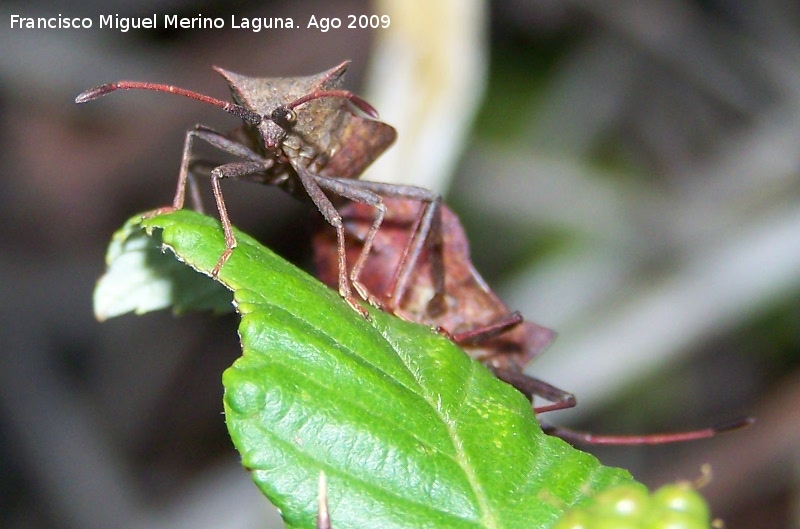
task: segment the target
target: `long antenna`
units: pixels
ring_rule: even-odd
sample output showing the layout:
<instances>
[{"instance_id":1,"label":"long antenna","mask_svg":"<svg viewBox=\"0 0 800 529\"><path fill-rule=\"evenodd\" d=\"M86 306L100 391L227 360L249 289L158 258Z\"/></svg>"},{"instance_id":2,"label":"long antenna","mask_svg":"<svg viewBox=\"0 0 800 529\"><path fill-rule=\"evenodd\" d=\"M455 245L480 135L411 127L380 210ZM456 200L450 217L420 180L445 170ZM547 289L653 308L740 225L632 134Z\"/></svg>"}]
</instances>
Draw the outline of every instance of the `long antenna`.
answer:
<instances>
[{"instance_id":1,"label":"long antenna","mask_svg":"<svg viewBox=\"0 0 800 529\"><path fill-rule=\"evenodd\" d=\"M252 110L237 104L221 100L189 90L170 85L132 81L117 81L119 82L105 84L86 90L76 97L75 102L79 104L94 100L118 90L148 90L176 94L216 106L227 112L236 116L250 124L259 125L265 118Z\"/></svg>"},{"instance_id":2,"label":"long antenna","mask_svg":"<svg viewBox=\"0 0 800 529\"><path fill-rule=\"evenodd\" d=\"M376 120L379 116L377 110L371 105L360 97L347 90L318 90L301 97L284 106L291 110L300 105L313 100L328 97L340 98L348 100L355 106L368 115Z\"/></svg>"}]
</instances>

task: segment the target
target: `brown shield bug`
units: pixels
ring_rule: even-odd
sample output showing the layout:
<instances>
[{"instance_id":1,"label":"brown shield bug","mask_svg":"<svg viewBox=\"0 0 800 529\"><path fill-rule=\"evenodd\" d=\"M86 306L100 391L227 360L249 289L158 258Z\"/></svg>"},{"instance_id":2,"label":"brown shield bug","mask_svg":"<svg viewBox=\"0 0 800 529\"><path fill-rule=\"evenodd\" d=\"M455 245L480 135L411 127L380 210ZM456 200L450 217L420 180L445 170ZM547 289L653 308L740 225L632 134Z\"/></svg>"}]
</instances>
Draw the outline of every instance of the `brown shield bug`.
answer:
<instances>
[{"instance_id":1,"label":"brown shield bug","mask_svg":"<svg viewBox=\"0 0 800 529\"><path fill-rule=\"evenodd\" d=\"M496 376L520 390L532 401L534 396L542 397L553 404L534 408L536 414L576 406L576 398L570 393L523 373L524 366L549 345L555 336L553 332L532 322L524 321L519 312L512 312L490 288L472 265L467 237L457 217L447 206L440 204L437 215L432 217L422 203L401 198L386 198L387 213L380 231L372 240L372 250L361 272L361 280L369 291L377 296L384 309L405 319L441 329L469 354L486 365ZM643 435L597 435L543 424L545 431L576 443L629 445L634 444L654 444L702 439L749 424L752 420L744 419L720 426L687 432ZM367 236L370 226L370 212L363 204L349 203L341 209L345 230L353 236L348 238L346 253L348 261L355 261L363 255L359 241ZM330 229L321 229L313 240L316 269L321 281L335 286L338 254Z\"/></svg>"},{"instance_id":2,"label":"brown shield bug","mask_svg":"<svg viewBox=\"0 0 800 529\"><path fill-rule=\"evenodd\" d=\"M391 145L396 136L395 128L378 120L376 110L359 96L341 88L349 60L325 72L304 77L253 78L214 67L229 85L235 103L224 101L175 86L133 81L121 81L92 88L78 95L75 103L85 103L118 90L147 90L176 94L219 107L243 120L244 125L226 135L200 125L187 132L173 205L150 212L156 214L179 209L184 206L187 184L194 186L192 178L197 168L193 166L192 152L194 141L199 139L242 160L211 167L210 172L213 193L225 236L226 247L213 272L215 276L234 250L236 244L219 181L230 178L277 186L300 198L308 197L336 231L338 254L338 289L343 298L363 315L368 315L352 295L351 284L366 301L377 302L358 280L359 274L386 211L382 196L403 197L424 202L435 215L439 198L427 189L356 180L364 170ZM333 195L369 206L373 211L371 227L363 241L363 256L357 259L348 276L345 258L345 235L341 217L328 195ZM353 107L365 113L367 117L358 114Z\"/></svg>"}]
</instances>

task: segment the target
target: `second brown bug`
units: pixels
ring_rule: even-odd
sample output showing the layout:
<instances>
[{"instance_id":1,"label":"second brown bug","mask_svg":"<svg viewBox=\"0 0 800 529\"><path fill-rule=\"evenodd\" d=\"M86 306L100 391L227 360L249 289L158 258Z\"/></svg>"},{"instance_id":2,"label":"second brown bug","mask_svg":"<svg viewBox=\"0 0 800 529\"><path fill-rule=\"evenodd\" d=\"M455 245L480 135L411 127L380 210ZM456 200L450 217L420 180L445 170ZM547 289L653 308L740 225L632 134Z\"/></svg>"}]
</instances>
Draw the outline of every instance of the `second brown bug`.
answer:
<instances>
[{"instance_id":1,"label":"second brown bug","mask_svg":"<svg viewBox=\"0 0 800 529\"><path fill-rule=\"evenodd\" d=\"M362 270L361 279L369 290L377 297L384 309L408 320L438 328L464 349L469 355L485 364L496 376L520 390L532 402L535 395L548 400L551 404L533 407L537 414L576 406L574 395L524 373L523 367L545 349L555 337L553 332L533 322L525 321L517 311L512 312L492 290L472 265L467 236L457 216L445 205L440 205L434 217L424 205L414 200L391 198L386 200L387 214L379 232L372 242L372 250ZM750 424L752 419L740 419L719 426L684 432L637 435L599 435L543 424L544 431L576 443L627 445L636 444L657 444L702 439ZM368 235L370 214L363 204L351 203L341 209L346 231L350 234L347 245L347 258L354 261L362 254L360 242ZM313 242L316 268L321 281L335 285L337 255L331 230L323 228L316 234Z\"/></svg>"}]
</instances>

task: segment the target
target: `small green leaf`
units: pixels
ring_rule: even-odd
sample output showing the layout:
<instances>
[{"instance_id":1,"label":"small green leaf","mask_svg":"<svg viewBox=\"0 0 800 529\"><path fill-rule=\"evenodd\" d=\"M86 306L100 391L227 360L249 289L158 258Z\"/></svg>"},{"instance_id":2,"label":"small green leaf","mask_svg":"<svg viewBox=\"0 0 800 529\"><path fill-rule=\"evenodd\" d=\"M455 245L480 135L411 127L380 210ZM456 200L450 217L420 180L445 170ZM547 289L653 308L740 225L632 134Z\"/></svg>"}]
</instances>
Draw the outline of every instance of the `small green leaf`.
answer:
<instances>
[{"instance_id":1,"label":"small green leaf","mask_svg":"<svg viewBox=\"0 0 800 529\"><path fill-rule=\"evenodd\" d=\"M177 312L188 310L211 310L218 313L232 311L231 294L220 284L207 280L170 256L165 256L159 246L143 232L141 225L142 215L137 215L129 220L113 236L106 255L107 270L97 283L93 298L95 317L101 321L130 312L140 314L172 307Z\"/></svg>"},{"instance_id":2,"label":"small green leaf","mask_svg":"<svg viewBox=\"0 0 800 529\"><path fill-rule=\"evenodd\" d=\"M244 464L267 497L280 508L288 527L313 528L316 515L317 480L321 469L326 473L332 528L549 528L566 510L608 487L634 482L626 471L601 466L595 458L542 433L527 400L443 337L428 329L370 309L371 320L363 319L334 292L271 253L247 235L237 232L238 246L216 278L234 292L234 303L243 318L239 329L244 355L224 373L226 423ZM181 211L140 222L152 233L161 230L161 239L184 263L209 276L225 246L219 222L192 212Z\"/></svg>"}]
</instances>

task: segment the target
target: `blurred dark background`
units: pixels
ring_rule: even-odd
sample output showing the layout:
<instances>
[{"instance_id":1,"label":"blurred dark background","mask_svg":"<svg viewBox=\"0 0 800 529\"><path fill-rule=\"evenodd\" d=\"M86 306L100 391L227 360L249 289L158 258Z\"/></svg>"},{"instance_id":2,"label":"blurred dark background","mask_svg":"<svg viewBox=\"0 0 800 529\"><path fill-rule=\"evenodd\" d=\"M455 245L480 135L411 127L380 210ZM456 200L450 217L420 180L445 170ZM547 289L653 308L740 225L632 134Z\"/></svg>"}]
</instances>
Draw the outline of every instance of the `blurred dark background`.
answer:
<instances>
[{"instance_id":1,"label":"blurred dark background","mask_svg":"<svg viewBox=\"0 0 800 529\"><path fill-rule=\"evenodd\" d=\"M712 463L714 478L703 491L728 527L798 527L800 373L800 191L800 7L789 1L615 1L371 2L355 1L171 2L85 3L79 8L52 2L7 2L1 7L0 104L2 325L0 367L0 526L15 529L139 527L245 528L281 525L242 470L221 418L221 371L239 355L235 316L148 314L95 322L91 299L109 237L130 215L171 203L185 131L198 122L226 131L237 123L219 110L167 95L128 92L77 107L74 96L90 86L121 79L167 82L227 99L225 84L211 69L211 64L254 76L313 74L350 57L349 87L360 90L399 131L401 143L367 178L402 179L443 191L471 234L474 262L514 309L560 332L556 344L529 367L537 376L578 394L579 408L550 415L547 420L601 433L632 433L699 428L747 414L759 418L756 427L715 439L674 446L590 449L607 464L624 466L650 486L699 476L701 463ZM275 190L230 182L224 189L232 221L292 260L307 266L313 212ZM96 29L99 14L270 17L340 16L372 13L392 15L390 30L130 30ZM95 30L10 30L10 15L53 16L92 16Z\"/></svg>"}]
</instances>

